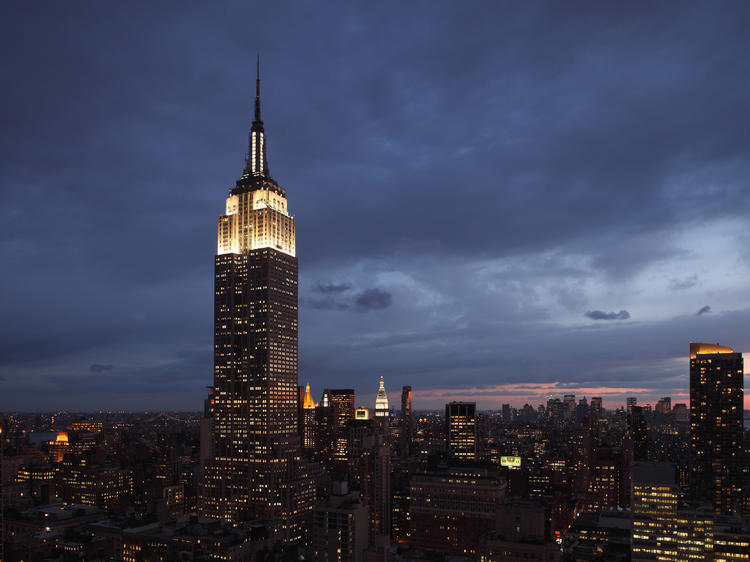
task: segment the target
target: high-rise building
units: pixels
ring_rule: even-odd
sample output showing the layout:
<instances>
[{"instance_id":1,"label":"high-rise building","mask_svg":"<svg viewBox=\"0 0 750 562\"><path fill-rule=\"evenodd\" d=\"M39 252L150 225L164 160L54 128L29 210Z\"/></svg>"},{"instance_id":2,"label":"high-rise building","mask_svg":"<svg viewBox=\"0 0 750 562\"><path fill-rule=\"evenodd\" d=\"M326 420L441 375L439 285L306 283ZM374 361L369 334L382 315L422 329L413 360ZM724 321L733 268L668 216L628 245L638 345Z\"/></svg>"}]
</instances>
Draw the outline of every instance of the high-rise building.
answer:
<instances>
[{"instance_id":1,"label":"high-rise building","mask_svg":"<svg viewBox=\"0 0 750 562\"><path fill-rule=\"evenodd\" d=\"M383 377L381 375L380 380L379 387L376 398L375 409L375 417L389 417L389 404L386 392L385 390Z\"/></svg>"},{"instance_id":2,"label":"high-rise building","mask_svg":"<svg viewBox=\"0 0 750 562\"><path fill-rule=\"evenodd\" d=\"M575 395L571 394L567 394L569 395L564 395L564 415L566 419L571 419L575 412L576 404L575 399Z\"/></svg>"},{"instance_id":3,"label":"high-rise building","mask_svg":"<svg viewBox=\"0 0 750 562\"><path fill-rule=\"evenodd\" d=\"M315 411L316 405L311 395L309 382L305 387L300 387L300 396L298 408L298 428L303 450L307 453L311 453L315 448Z\"/></svg>"},{"instance_id":4,"label":"high-rise building","mask_svg":"<svg viewBox=\"0 0 750 562\"><path fill-rule=\"evenodd\" d=\"M446 404L445 417L447 452L449 457L454 460L465 461L472 461L476 459L476 402L451 402Z\"/></svg>"},{"instance_id":5,"label":"high-rise building","mask_svg":"<svg viewBox=\"0 0 750 562\"><path fill-rule=\"evenodd\" d=\"M471 556L476 553L479 537L495 527L498 507L506 492L507 480L495 471L470 465L443 467L414 474L410 480L409 501L409 530L405 543L414 547L439 549Z\"/></svg>"},{"instance_id":6,"label":"high-rise building","mask_svg":"<svg viewBox=\"0 0 750 562\"><path fill-rule=\"evenodd\" d=\"M631 413L632 407L637 405L637 397L627 397L626 401L627 407L627 415L629 416Z\"/></svg>"},{"instance_id":7,"label":"high-rise building","mask_svg":"<svg viewBox=\"0 0 750 562\"><path fill-rule=\"evenodd\" d=\"M678 538L676 532L676 520L679 489L676 482L676 467L669 463L637 462L633 464L632 479L633 551L633 560L678 560Z\"/></svg>"},{"instance_id":8,"label":"high-rise building","mask_svg":"<svg viewBox=\"0 0 750 562\"><path fill-rule=\"evenodd\" d=\"M402 456L408 456L411 451L413 436L413 432L414 422L412 412L412 387L407 385L402 387L401 408L401 422L400 445L400 452Z\"/></svg>"},{"instance_id":9,"label":"high-rise building","mask_svg":"<svg viewBox=\"0 0 750 562\"><path fill-rule=\"evenodd\" d=\"M592 397L590 405L590 409L592 413L596 414L598 416L603 413L602 401L602 397Z\"/></svg>"},{"instance_id":10,"label":"high-rise building","mask_svg":"<svg viewBox=\"0 0 750 562\"><path fill-rule=\"evenodd\" d=\"M644 415L642 407L635 405L630 406L627 418L628 429L633 443L633 459L636 461L648 461L648 450L649 444L648 437L648 425Z\"/></svg>"},{"instance_id":11,"label":"high-rise building","mask_svg":"<svg viewBox=\"0 0 750 562\"><path fill-rule=\"evenodd\" d=\"M505 423L509 423L511 420L511 408L510 404L505 403L507 404L502 404L502 421Z\"/></svg>"},{"instance_id":12,"label":"high-rise building","mask_svg":"<svg viewBox=\"0 0 750 562\"><path fill-rule=\"evenodd\" d=\"M599 447L596 451L589 469L590 477L585 505L587 511L597 512L607 508L625 507L629 492L626 485L626 460L623 449L616 447Z\"/></svg>"},{"instance_id":13,"label":"high-rise building","mask_svg":"<svg viewBox=\"0 0 750 562\"><path fill-rule=\"evenodd\" d=\"M691 450L691 488L696 499L712 501L716 514L738 512L742 501L743 439L743 357L731 348L712 344L690 343L690 428Z\"/></svg>"},{"instance_id":14,"label":"high-rise building","mask_svg":"<svg viewBox=\"0 0 750 562\"><path fill-rule=\"evenodd\" d=\"M371 539L390 535L391 527L391 488L390 484L391 466L391 458L390 449L385 437L377 426L377 420L368 419L351 421L348 427L349 480L354 486L362 491L362 499L369 508L369 529Z\"/></svg>"},{"instance_id":15,"label":"high-rise building","mask_svg":"<svg viewBox=\"0 0 750 562\"><path fill-rule=\"evenodd\" d=\"M313 500L313 488L302 470L297 422L298 265L295 244L295 222L288 210L286 192L270 175L267 161L266 142L260 104L260 76L256 81L255 114L249 137L249 148L243 173L228 194L225 214L219 218L214 297L215 311L212 457L205 467L198 509L203 516L236 521L255 518L278 520L289 538L296 539L300 528L299 519L309 514Z\"/></svg>"},{"instance_id":16,"label":"high-rise building","mask_svg":"<svg viewBox=\"0 0 750 562\"><path fill-rule=\"evenodd\" d=\"M672 407L671 406L671 397L664 397L659 399L656 405L655 411L659 414L665 416L671 414Z\"/></svg>"},{"instance_id":17,"label":"high-rise building","mask_svg":"<svg viewBox=\"0 0 750 562\"><path fill-rule=\"evenodd\" d=\"M333 446L333 458L338 461L347 461L347 437L346 432L347 424L354 419L354 389L327 389L323 392L333 409L333 431L335 442Z\"/></svg>"},{"instance_id":18,"label":"high-rise building","mask_svg":"<svg viewBox=\"0 0 750 562\"><path fill-rule=\"evenodd\" d=\"M324 502L314 507L313 524L313 534L312 547L314 559L321 561L341 561L362 562L364 558L364 552L368 545L368 508L361 501L358 492L349 492L346 482L333 482L331 496Z\"/></svg>"},{"instance_id":19,"label":"high-rise building","mask_svg":"<svg viewBox=\"0 0 750 562\"><path fill-rule=\"evenodd\" d=\"M479 537L478 558L479 562L526 562L530 560L542 560L548 562L559 562L563 559L559 545L551 538L548 511L543 504L530 500L521 500L515 499L498 505L497 511L496 528Z\"/></svg>"},{"instance_id":20,"label":"high-rise building","mask_svg":"<svg viewBox=\"0 0 750 562\"><path fill-rule=\"evenodd\" d=\"M688 416L687 405L684 403L676 403L673 408L672 413L676 422L688 422Z\"/></svg>"}]
</instances>

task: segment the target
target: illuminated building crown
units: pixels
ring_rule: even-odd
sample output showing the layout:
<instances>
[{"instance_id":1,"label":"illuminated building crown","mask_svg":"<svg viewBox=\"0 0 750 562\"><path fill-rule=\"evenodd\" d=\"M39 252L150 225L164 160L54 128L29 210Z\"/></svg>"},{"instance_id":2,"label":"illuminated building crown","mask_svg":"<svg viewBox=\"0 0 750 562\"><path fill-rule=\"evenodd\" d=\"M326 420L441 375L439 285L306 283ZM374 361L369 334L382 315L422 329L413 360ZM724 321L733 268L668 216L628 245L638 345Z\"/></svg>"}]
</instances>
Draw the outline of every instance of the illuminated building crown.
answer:
<instances>
[{"instance_id":1,"label":"illuminated building crown","mask_svg":"<svg viewBox=\"0 0 750 562\"><path fill-rule=\"evenodd\" d=\"M309 382L307 383L305 393L303 400L303 409L315 409L316 405L311 395Z\"/></svg>"},{"instance_id":2,"label":"illuminated building crown","mask_svg":"<svg viewBox=\"0 0 750 562\"><path fill-rule=\"evenodd\" d=\"M383 377L381 376L375 404L376 416L384 416L388 415L389 406L388 401L387 395L385 390Z\"/></svg>"},{"instance_id":3,"label":"illuminated building crown","mask_svg":"<svg viewBox=\"0 0 750 562\"><path fill-rule=\"evenodd\" d=\"M294 218L289 214L285 190L270 177L266 153L266 142L260 108L260 78L258 61L256 84L255 114L250 133L249 148L243 173L234 188L230 190L226 203L225 215L219 218L217 254L221 255L230 253L239 254L262 248L271 248L292 256L296 256L295 227Z\"/></svg>"}]
</instances>

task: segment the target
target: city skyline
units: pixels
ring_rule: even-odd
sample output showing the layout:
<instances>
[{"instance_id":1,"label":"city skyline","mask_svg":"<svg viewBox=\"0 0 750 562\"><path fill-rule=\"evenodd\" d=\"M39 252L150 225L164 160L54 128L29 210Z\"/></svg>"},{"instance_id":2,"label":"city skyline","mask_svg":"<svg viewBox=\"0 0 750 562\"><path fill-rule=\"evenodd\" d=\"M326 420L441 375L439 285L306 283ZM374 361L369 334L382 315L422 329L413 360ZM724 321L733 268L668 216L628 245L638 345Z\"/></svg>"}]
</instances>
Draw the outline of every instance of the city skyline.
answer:
<instances>
[{"instance_id":1,"label":"city skyline","mask_svg":"<svg viewBox=\"0 0 750 562\"><path fill-rule=\"evenodd\" d=\"M647 9L590 7L580 18L550 4L542 11L530 8L488 10L486 22L447 7L430 12L420 27L414 9L400 8L400 24L385 18L386 10L341 10L330 22L338 32L321 38L306 21L327 17L304 9L285 15L263 7L257 36L227 39L244 18L190 6L182 14L134 7L126 24L122 7L13 8L16 28L7 32L6 64L13 77L3 112L8 131L2 168L2 258L12 272L4 277L0 410L105 409L198 410L212 378L211 265L218 201L235 180L252 114L255 52L263 56L265 121L275 131L269 143L278 182L294 192L300 262L300 385L310 381L316 401L325 388L355 388L356 405L373 406L381 375L395 405L400 387L411 385L415 410L441 408L449 401L474 401L479 409L499 409L502 403L536 405L552 395L603 396L605 408L624 404L627 395L653 405L662 395L689 404L689 341L717 342L743 353L750 351L747 235L750 205L746 183L750 135L737 116L747 115L750 92L747 63L734 57L747 44L738 15L664 5ZM389 29L413 32L395 46L367 21L371 16ZM308 51L275 35L282 26L317 44Z\"/></svg>"}]
</instances>

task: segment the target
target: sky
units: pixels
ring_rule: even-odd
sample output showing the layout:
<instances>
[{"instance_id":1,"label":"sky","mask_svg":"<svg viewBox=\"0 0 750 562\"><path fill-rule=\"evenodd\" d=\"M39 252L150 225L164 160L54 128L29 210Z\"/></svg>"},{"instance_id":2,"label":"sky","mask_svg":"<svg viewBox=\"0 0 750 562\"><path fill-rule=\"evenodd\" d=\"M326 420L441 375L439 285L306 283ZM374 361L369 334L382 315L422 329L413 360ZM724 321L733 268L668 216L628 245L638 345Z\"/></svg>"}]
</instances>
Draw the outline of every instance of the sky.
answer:
<instances>
[{"instance_id":1,"label":"sky","mask_svg":"<svg viewBox=\"0 0 750 562\"><path fill-rule=\"evenodd\" d=\"M0 410L199 410L212 379L213 277L217 217L223 213L225 196L242 172L252 114L256 53L261 55L263 110L271 176L285 188L296 221L300 279L299 381L319 397L324 388L355 387L357 405L373 406L380 375L396 408L402 384L413 386L415 409L439 408L452 399L474 400L482 410L541 403L564 394L603 397L606 407L618 407L631 395L648 404L669 395L674 402L689 402L689 341L717 342L750 354L750 65L749 4L666 2L383 2L361 5L344 2L12 2L4 4L0 40L3 74L0 149Z\"/></svg>"}]
</instances>

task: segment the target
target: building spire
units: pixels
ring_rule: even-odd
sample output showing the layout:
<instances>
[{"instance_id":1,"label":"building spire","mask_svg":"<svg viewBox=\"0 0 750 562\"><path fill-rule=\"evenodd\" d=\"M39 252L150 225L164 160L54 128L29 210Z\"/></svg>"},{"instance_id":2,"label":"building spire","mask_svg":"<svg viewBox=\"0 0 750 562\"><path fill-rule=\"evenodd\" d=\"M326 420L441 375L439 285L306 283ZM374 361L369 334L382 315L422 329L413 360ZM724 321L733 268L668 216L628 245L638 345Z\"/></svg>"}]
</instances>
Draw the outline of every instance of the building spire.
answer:
<instances>
[{"instance_id":1,"label":"building spire","mask_svg":"<svg viewBox=\"0 0 750 562\"><path fill-rule=\"evenodd\" d=\"M260 59L258 54L256 62L256 92L254 108L254 119L252 123L249 140L249 148L246 160L246 165L243 174L243 179L252 176L270 178L267 160L264 126L261 116L260 83Z\"/></svg>"},{"instance_id":2,"label":"building spire","mask_svg":"<svg viewBox=\"0 0 750 562\"><path fill-rule=\"evenodd\" d=\"M256 86L255 109L255 122L261 122L260 95L260 62L259 55L258 53L256 64Z\"/></svg>"},{"instance_id":3,"label":"building spire","mask_svg":"<svg viewBox=\"0 0 750 562\"><path fill-rule=\"evenodd\" d=\"M386 391L384 385L384 380L382 376L380 378L379 388L376 396L375 413L376 417L387 417L389 414L389 405L387 396Z\"/></svg>"},{"instance_id":4,"label":"building spire","mask_svg":"<svg viewBox=\"0 0 750 562\"><path fill-rule=\"evenodd\" d=\"M303 400L303 409L314 409L316 406L311 394L309 382L306 385L305 393Z\"/></svg>"}]
</instances>

